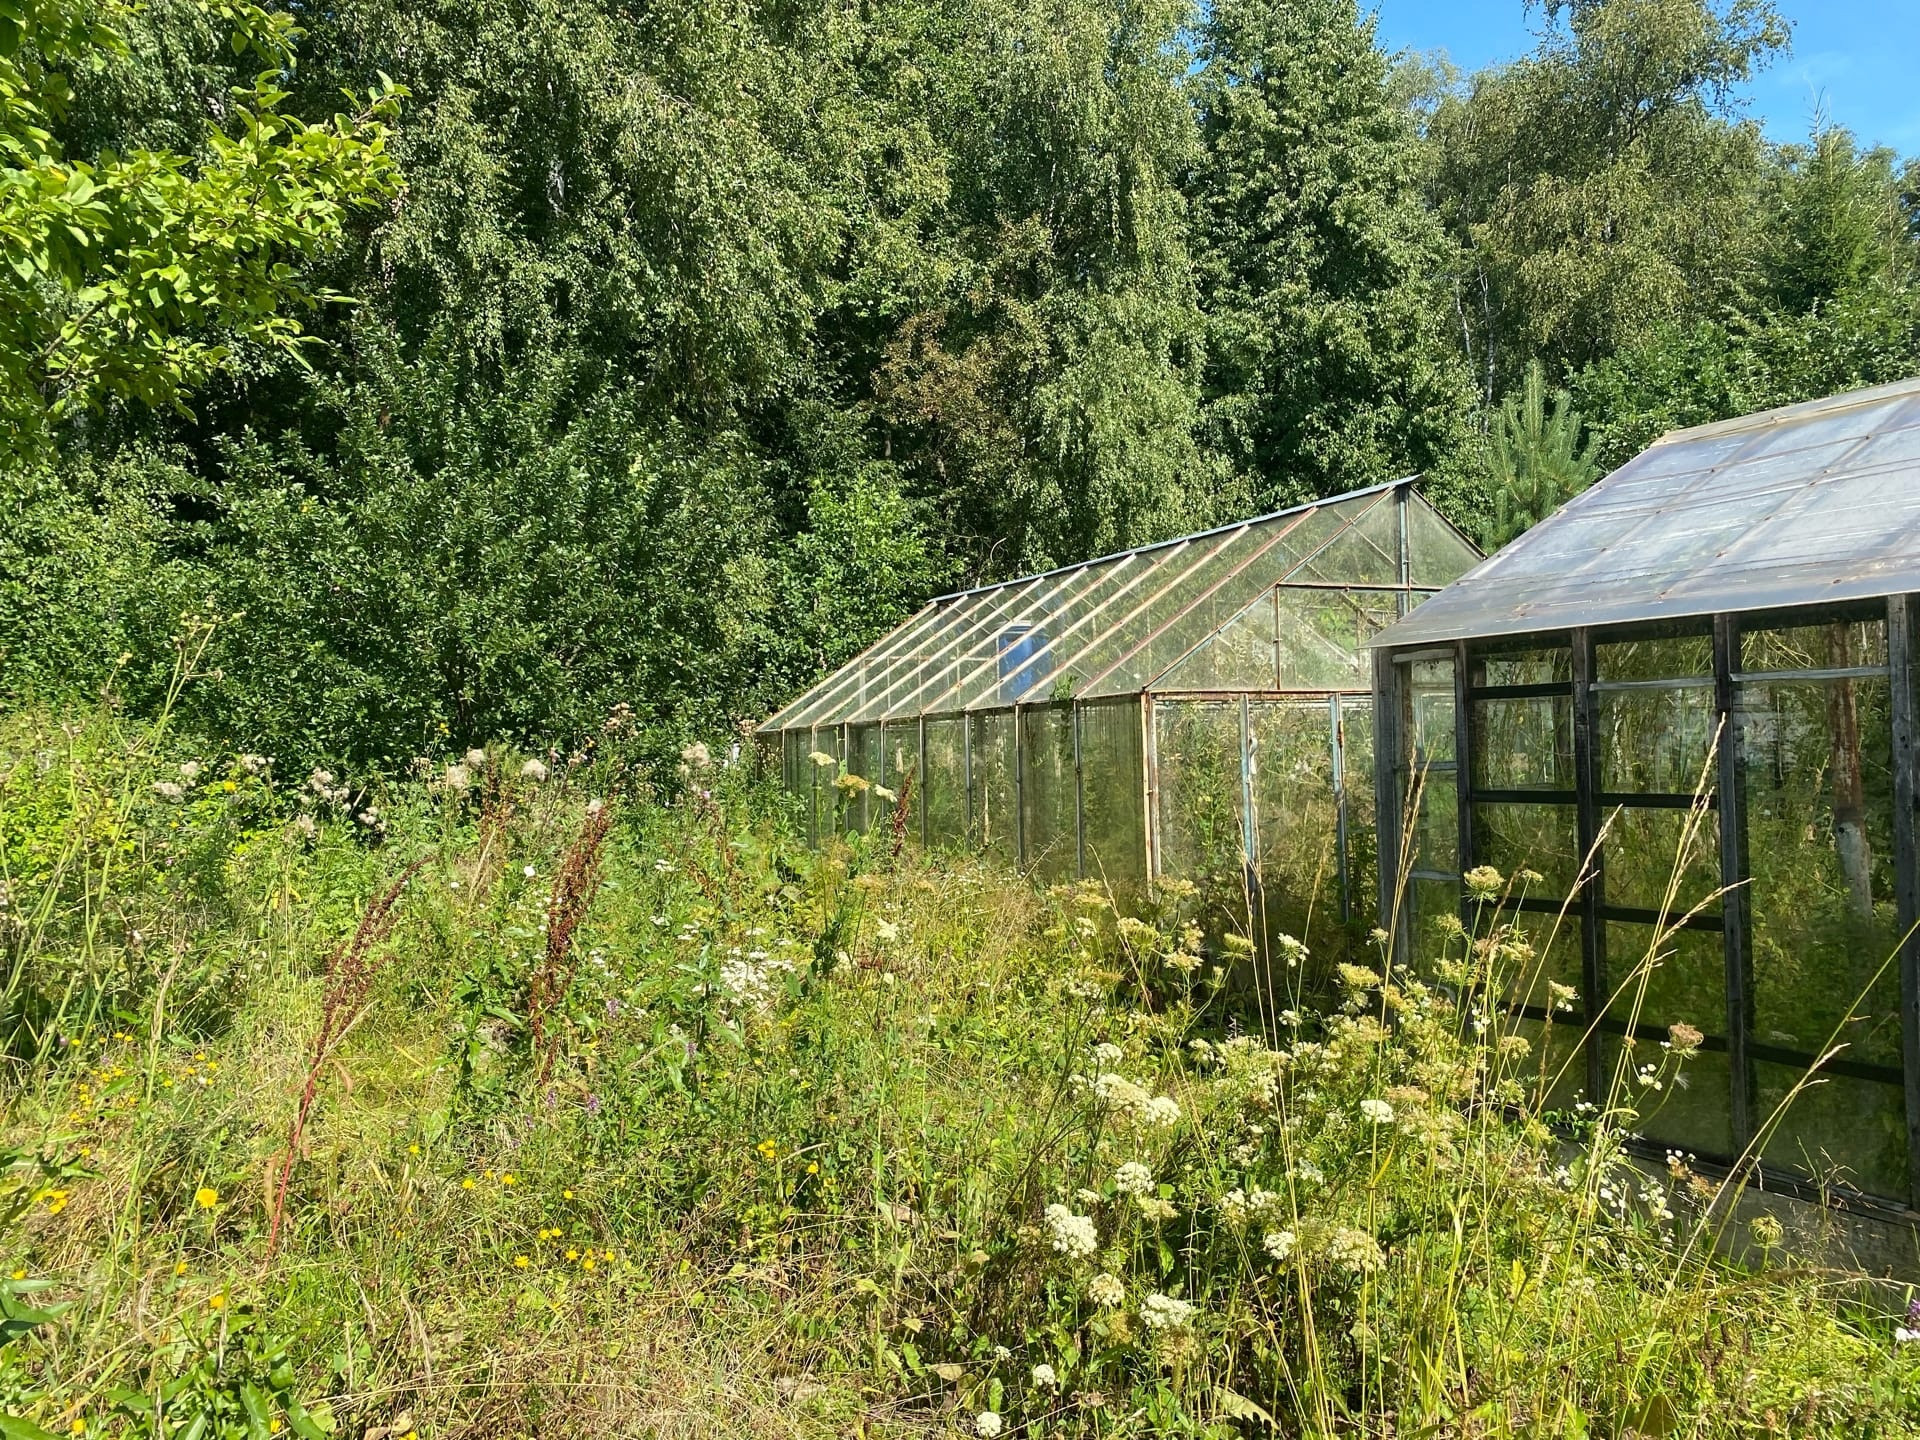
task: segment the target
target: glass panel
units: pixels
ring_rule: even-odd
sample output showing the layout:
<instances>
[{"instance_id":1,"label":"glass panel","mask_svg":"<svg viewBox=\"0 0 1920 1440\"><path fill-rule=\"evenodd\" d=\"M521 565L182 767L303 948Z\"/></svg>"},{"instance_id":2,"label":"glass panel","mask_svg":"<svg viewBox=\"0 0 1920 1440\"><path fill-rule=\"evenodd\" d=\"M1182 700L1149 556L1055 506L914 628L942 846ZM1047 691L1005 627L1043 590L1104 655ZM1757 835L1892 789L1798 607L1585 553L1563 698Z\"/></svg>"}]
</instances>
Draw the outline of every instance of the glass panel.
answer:
<instances>
[{"instance_id":1,"label":"glass panel","mask_svg":"<svg viewBox=\"0 0 1920 1440\"><path fill-rule=\"evenodd\" d=\"M926 837L929 847L951 847L963 844L966 838L965 733L966 720L962 717L928 718L925 724L925 770L923 782L923 803L926 815Z\"/></svg>"},{"instance_id":2,"label":"glass panel","mask_svg":"<svg viewBox=\"0 0 1920 1440\"><path fill-rule=\"evenodd\" d=\"M1741 635L1741 670L1747 672L1816 670L1887 665L1886 627L1883 620L1866 620L1776 629L1747 630Z\"/></svg>"},{"instance_id":3,"label":"glass panel","mask_svg":"<svg viewBox=\"0 0 1920 1440\"><path fill-rule=\"evenodd\" d=\"M1541 1111L1571 1111L1584 1095L1587 1075L1583 1044L1584 1024L1573 1017L1558 1017L1551 1023L1515 1016L1503 1022L1508 1031L1528 1040L1531 1052L1508 1072L1526 1088L1530 1102Z\"/></svg>"},{"instance_id":4,"label":"glass panel","mask_svg":"<svg viewBox=\"0 0 1920 1440\"><path fill-rule=\"evenodd\" d=\"M1226 915L1237 919L1244 930L1247 907L1241 815L1242 788L1239 704L1226 702L1166 701L1155 705L1159 873L1187 879L1200 888L1202 912L1214 920Z\"/></svg>"},{"instance_id":5,"label":"glass panel","mask_svg":"<svg viewBox=\"0 0 1920 1440\"><path fill-rule=\"evenodd\" d=\"M1505 650L1471 656L1473 684L1477 686L1497 686L1569 683L1571 679L1571 651L1564 647Z\"/></svg>"},{"instance_id":6,"label":"glass panel","mask_svg":"<svg viewBox=\"0 0 1920 1440\"><path fill-rule=\"evenodd\" d=\"M1279 592L1280 686L1287 689L1361 690L1371 686L1370 656L1360 648L1398 617L1398 594L1386 592L1283 589Z\"/></svg>"},{"instance_id":7,"label":"glass panel","mask_svg":"<svg viewBox=\"0 0 1920 1440\"><path fill-rule=\"evenodd\" d=\"M1703 784L1710 794L1715 778L1709 764L1719 722L1712 686L1694 686L1683 688L1594 692L1596 744L1602 791L1617 792L1693 794Z\"/></svg>"},{"instance_id":8,"label":"glass panel","mask_svg":"<svg viewBox=\"0 0 1920 1440\"><path fill-rule=\"evenodd\" d=\"M1462 958L1464 942L1457 937L1460 913L1460 888L1457 882L1415 878L1407 886L1408 921L1407 956L1416 973L1431 976L1439 959L1444 955L1456 962Z\"/></svg>"},{"instance_id":9,"label":"glass panel","mask_svg":"<svg viewBox=\"0 0 1920 1440\"><path fill-rule=\"evenodd\" d=\"M1432 769L1422 772L1413 785L1417 813L1412 835L1413 843L1412 869L1458 873L1458 800L1455 774L1450 766L1444 769Z\"/></svg>"},{"instance_id":10,"label":"glass panel","mask_svg":"<svg viewBox=\"0 0 1920 1440\"><path fill-rule=\"evenodd\" d=\"M1306 540L1326 518L1324 511L1252 528L1179 582L1117 640L1106 674L1093 669L1092 651L1075 663L1075 670L1086 677L1081 693L1089 695L1123 693L1141 688L1280 579Z\"/></svg>"},{"instance_id":11,"label":"glass panel","mask_svg":"<svg viewBox=\"0 0 1920 1440\"><path fill-rule=\"evenodd\" d=\"M1744 684L1738 697L1750 890L1756 1039L1818 1053L1837 1032L1849 1058L1900 1064L1898 966L1892 959L1899 935L1894 898L1890 705L1886 679Z\"/></svg>"},{"instance_id":12,"label":"glass panel","mask_svg":"<svg viewBox=\"0 0 1920 1440\"><path fill-rule=\"evenodd\" d=\"M1102 703L1085 703L1079 707L1086 875L1103 881L1119 907L1125 910L1138 902L1145 877L1145 806L1142 713L1139 701L1124 700Z\"/></svg>"},{"instance_id":13,"label":"glass panel","mask_svg":"<svg viewBox=\"0 0 1920 1440\"><path fill-rule=\"evenodd\" d=\"M805 691L772 718L784 728L798 728L841 718L844 702L855 693L864 679L883 667L891 657L918 643L920 638L945 623L957 603L929 608Z\"/></svg>"},{"instance_id":14,"label":"glass panel","mask_svg":"<svg viewBox=\"0 0 1920 1440\"><path fill-rule=\"evenodd\" d=\"M1474 863L1494 866L1510 883L1512 897L1560 901L1573 891L1579 868L1574 806L1477 802L1473 810ZM1516 878L1521 870L1531 870L1543 878L1526 883Z\"/></svg>"},{"instance_id":15,"label":"glass panel","mask_svg":"<svg viewBox=\"0 0 1920 1440\"><path fill-rule=\"evenodd\" d=\"M811 757L822 757L813 762L813 826L811 838L815 844L823 843L827 838L844 833L846 791L835 784L841 772L841 758L844 746L843 733L838 727L816 727L812 732Z\"/></svg>"},{"instance_id":16,"label":"glass panel","mask_svg":"<svg viewBox=\"0 0 1920 1440\"><path fill-rule=\"evenodd\" d=\"M1268 943L1283 933L1307 943L1318 971L1347 958L1347 933L1342 919L1338 805L1333 772L1333 715L1328 703L1258 702L1249 705L1249 730L1252 746L1252 785L1262 913Z\"/></svg>"},{"instance_id":17,"label":"glass panel","mask_svg":"<svg viewBox=\"0 0 1920 1440\"><path fill-rule=\"evenodd\" d=\"M925 650L907 681L888 688L881 707L895 714L956 709L952 693L960 679L983 670L991 677L996 659L995 637L1000 627L1030 606L1032 600L1058 583L1051 580L1011 583L967 600L966 607Z\"/></svg>"},{"instance_id":18,"label":"glass panel","mask_svg":"<svg viewBox=\"0 0 1920 1440\"><path fill-rule=\"evenodd\" d=\"M1394 494L1390 492L1380 497L1341 534L1301 566L1298 577L1354 585L1397 586L1400 582L1400 546L1398 508Z\"/></svg>"},{"instance_id":19,"label":"glass panel","mask_svg":"<svg viewBox=\"0 0 1920 1440\"><path fill-rule=\"evenodd\" d=\"M970 717L972 762L971 841L975 847L1009 865L1018 863L1017 815L1015 809L1016 748L1013 712L1003 710L978 713Z\"/></svg>"},{"instance_id":20,"label":"glass panel","mask_svg":"<svg viewBox=\"0 0 1920 1440\"><path fill-rule=\"evenodd\" d=\"M1580 920L1571 906L1566 913L1508 909L1480 917L1480 928L1485 931L1498 926L1509 940L1525 945L1525 950L1515 952L1511 947L1494 962L1499 973L1493 976L1506 1002L1557 1010L1559 1004L1549 986L1554 983L1574 990L1577 1013L1584 1014L1585 997L1581 993L1583 968Z\"/></svg>"},{"instance_id":21,"label":"glass panel","mask_svg":"<svg viewBox=\"0 0 1920 1440\"><path fill-rule=\"evenodd\" d=\"M879 726L871 724L849 726L848 732L848 748L845 767L848 774L861 777L869 782L867 787L856 790L849 797L846 809L846 825L864 832L881 809L881 802L871 794L871 786L884 784L884 757Z\"/></svg>"},{"instance_id":22,"label":"glass panel","mask_svg":"<svg viewBox=\"0 0 1920 1440\"><path fill-rule=\"evenodd\" d=\"M1655 927L1608 919L1605 925L1606 969L1610 1016L1624 1024L1632 1023L1641 1038L1660 1039L1674 1023L1688 1023L1708 1036L1725 1033L1726 1024L1724 943L1721 934L1689 929L1670 932L1655 946Z\"/></svg>"},{"instance_id":23,"label":"glass panel","mask_svg":"<svg viewBox=\"0 0 1920 1440\"><path fill-rule=\"evenodd\" d=\"M1595 678L1602 682L1651 680L1688 677L1711 677L1713 672L1712 639L1710 633L1675 637L1655 637L1636 640L1595 644Z\"/></svg>"},{"instance_id":24,"label":"glass panel","mask_svg":"<svg viewBox=\"0 0 1920 1440\"><path fill-rule=\"evenodd\" d=\"M1610 809L1603 817L1604 903L1665 913L1675 918L1702 904L1704 914L1720 914L1720 901L1709 899L1721 886L1718 816L1712 811L1624 808ZM1668 900L1669 882L1678 877L1672 900Z\"/></svg>"},{"instance_id":25,"label":"glass panel","mask_svg":"<svg viewBox=\"0 0 1920 1440\"><path fill-rule=\"evenodd\" d=\"M901 817L905 837L919 839L919 814L922 801L919 748L919 723L917 719L898 719L882 724L884 786L896 796L894 803L877 796L873 809L874 818L889 826L894 823L897 803L904 800L904 812Z\"/></svg>"},{"instance_id":26,"label":"glass panel","mask_svg":"<svg viewBox=\"0 0 1920 1440\"><path fill-rule=\"evenodd\" d=\"M1571 790L1574 786L1570 695L1473 701L1474 790L1531 789Z\"/></svg>"},{"instance_id":27,"label":"glass panel","mask_svg":"<svg viewBox=\"0 0 1920 1440\"><path fill-rule=\"evenodd\" d=\"M1403 732L1411 738L1413 759L1416 766L1432 762L1449 762L1455 759L1456 730L1454 666L1451 660L1426 660L1409 663L1403 682L1409 712L1403 719Z\"/></svg>"},{"instance_id":28,"label":"glass panel","mask_svg":"<svg viewBox=\"0 0 1920 1440\"><path fill-rule=\"evenodd\" d=\"M1434 511L1423 498L1409 494L1405 508L1411 565L1411 584L1418 586L1445 587L1476 566L1482 557L1470 543Z\"/></svg>"},{"instance_id":29,"label":"glass panel","mask_svg":"<svg viewBox=\"0 0 1920 1440\"><path fill-rule=\"evenodd\" d=\"M1035 877L1049 884L1078 875L1078 847L1072 706L1066 705L1029 709L1021 713L1023 756L1021 802L1024 812L1025 864Z\"/></svg>"},{"instance_id":30,"label":"glass panel","mask_svg":"<svg viewBox=\"0 0 1920 1440\"><path fill-rule=\"evenodd\" d=\"M1256 599L1193 654L1176 665L1152 685L1155 691L1255 690L1260 691L1276 689L1275 599L1271 592Z\"/></svg>"},{"instance_id":31,"label":"glass panel","mask_svg":"<svg viewBox=\"0 0 1920 1440\"><path fill-rule=\"evenodd\" d=\"M1636 1082L1640 1067L1661 1065L1667 1056L1653 1037L1640 1038L1622 1054L1622 1037L1602 1035L1602 1072L1614 1105L1630 1107L1639 1116L1627 1128L1647 1139L1697 1154L1732 1158L1737 1150L1731 1130L1731 1059L1725 1051L1702 1050L1668 1074L1657 1091Z\"/></svg>"},{"instance_id":32,"label":"glass panel","mask_svg":"<svg viewBox=\"0 0 1920 1440\"><path fill-rule=\"evenodd\" d=\"M1906 1115L1901 1087L1818 1072L1791 1102L1763 1151L1765 1160L1824 1180L1837 1179L1872 1194L1903 1199L1908 1195ZM1763 1125L1785 1100L1807 1071L1796 1067L1760 1062L1755 1065L1759 1101L1758 1116Z\"/></svg>"},{"instance_id":33,"label":"glass panel","mask_svg":"<svg viewBox=\"0 0 1920 1440\"><path fill-rule=\"evenodd\" d=\"M1342 730L1343 798L1346 819L1348 860L1347 913L1350 922L1362 933L1370 932L1378 918L1378 852L1375 816L1374 765L1374 730L1371 702L1363 698L1344 697L1338 702Z\"/></svg>"}]
</instances>

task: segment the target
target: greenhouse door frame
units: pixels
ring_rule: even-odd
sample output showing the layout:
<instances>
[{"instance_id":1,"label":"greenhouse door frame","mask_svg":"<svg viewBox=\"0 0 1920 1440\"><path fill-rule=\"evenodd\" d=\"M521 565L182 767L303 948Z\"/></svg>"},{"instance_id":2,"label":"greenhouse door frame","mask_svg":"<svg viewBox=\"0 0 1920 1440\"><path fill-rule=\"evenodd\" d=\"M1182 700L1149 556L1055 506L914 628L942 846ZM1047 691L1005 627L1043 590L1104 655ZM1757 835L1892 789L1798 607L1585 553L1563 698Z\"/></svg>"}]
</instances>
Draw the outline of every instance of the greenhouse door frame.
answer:
<instances>
[{"instance_id":1,"label":"greenhouse door frame","mask_svg":"<svg viewBox=\"0 0 1920 1440\"><path fill-rule=\"evenodd\" d=\"M1898 1067L1849 1058L1844 1048L1819 1071L1898 1087L1905 1103L1906 1195L1900 1199L1845 1187L1850 1202L1912 1220L1920 1210L1920 835L1920 724L1915 687L1920 656L1920 596L1900 594L1878 600L1676 617L1673 622L1548 630L1374 651L1375 784L1381 924L1393 933L1396 961L1408 964L1413 881L1458 886L1461 919L1470 925L1476 919L1460 876L1483 861L1475 847L1475 804L1572 805L1580 878L1570 915L1580 918L1581 1014L1589 1095L1603 1093L1602 1038L1625 1031L1623 1022L1590 1016L1607 992L1605 922L1660 923L1662 916L1605 903L1605 867L1599 845L1600 829L1614 808L1676 808L1693 804L1693 796L1652 793L1618 795L1601 790L1595 698L1611 690L1712 688L1721 916L1696 916L1691 928L1719 931L1724 969L1724 1038L1730 1076L1732 1154L1701 1157L1730 1172L1763 1121L1756 1064L1812 1065L1815 1055L1781 1048L1756 1035L1752 925L1745 798L1748 735L1741 722L1742 685L1810 683L1884 676L1889 689L1889 743L1901 1063ZM1572 789L1500 792L1475 786L1474 704L1550 696L1571 701ZM1457 871L1403 865L1403 843L1416 832L1407 810L1414 774L1412 665L1425 660L1452 664L1452 757L1421 761L1426 786L1451 782L1457 817ZM1879 620L1885 618L1886 665L1742 672L1742 636L1747 631ZM1688 679L1604 682L1595 677L1595 645L1659 637L1711 635L1711 673ZM1473 661L1523 649L1568 652L1569 680L1511 685L1473 685ZM1817 1199L1832 1192L1796 1171L1751 1158L1746 1162L1766 1187ZM1561 898L1509 901L1515 911L1561 909ZM1641 1025L1640 1034L1664 1035L1664 1026Z\"/></svg>"}]
</instances>

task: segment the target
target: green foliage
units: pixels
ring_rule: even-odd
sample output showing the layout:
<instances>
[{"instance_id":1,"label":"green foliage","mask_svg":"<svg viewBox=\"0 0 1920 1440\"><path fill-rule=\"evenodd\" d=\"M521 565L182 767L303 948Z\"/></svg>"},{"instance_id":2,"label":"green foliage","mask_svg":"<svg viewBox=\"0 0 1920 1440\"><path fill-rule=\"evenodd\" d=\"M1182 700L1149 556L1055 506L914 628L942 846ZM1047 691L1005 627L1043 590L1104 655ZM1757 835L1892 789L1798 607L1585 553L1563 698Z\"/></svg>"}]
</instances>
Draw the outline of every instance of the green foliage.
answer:
<instances>
[{"instance_id":1,"label":"green foliage","mask_svg":"<svg viewBox=\"0 0 1920 1440\"><path fill-rule=\"evenodd\" d=\"M44 426L116 396L164 406L226 365L234 340L293 350L302 335L291 312L326 299L294 267L339 245L350 212L390 198L399 183L385 143L403 91L382 78L352 112L313 124L281 113L299 31L290 17L233 0L208 5L232 35L232 51L267 67L251 83L225 96L223 125L206 127L194 154L139 148L71 158L53 131L74 95L66 69L127 51L118 27L130 11L122 3L34 0L0 18L0 364L0 415L16 449L40 442Z\"/></svg>"},{"instance_id":2,"label":"green foliage","mask_svg":"<svg viewBox=\"0 0 1920 1440\"><path fill-rule=\"evenodd\" d=\"M1209 341L1204 434L1233 470L1243 504L1268 509L1456 463L1465 441L1466 381L1448 336L1438 279L1446 252L1443 234L1416 188L1420 155L1410 117L1392 93L1373 23L1352 0L1317 0L1308 4L1231 0L1206 10L1193 89L1203 146L1188 183Z\"/></svg>"},{"instance_id":3,"label":"green foliage","mask_svg":"<svg viewBox=\"0 0 1920 1440\"><path fill-rule=\"evenodd\" d=\"M1599 473L1593 461L1594 441L1582 442L1582 420L1565 389L1554 390L1549 405L1543 364L1531 361L1520 394L1503 402L1488 439L1488 465L1495 502L1481 529L1481 545L1490 552L1508 543L1592 483Z\"/></svg>"}]
</instances>

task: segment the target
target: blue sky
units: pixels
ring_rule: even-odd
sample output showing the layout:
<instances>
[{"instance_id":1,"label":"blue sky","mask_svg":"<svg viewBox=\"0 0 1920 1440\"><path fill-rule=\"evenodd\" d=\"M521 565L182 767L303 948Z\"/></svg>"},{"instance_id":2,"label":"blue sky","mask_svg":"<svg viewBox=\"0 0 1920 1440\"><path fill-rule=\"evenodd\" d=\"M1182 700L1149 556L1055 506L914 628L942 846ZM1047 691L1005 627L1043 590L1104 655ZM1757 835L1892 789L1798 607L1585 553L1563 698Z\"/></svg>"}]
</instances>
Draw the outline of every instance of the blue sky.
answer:
<instances>
[{"instance_id":1,"label":"blue sky","mask_svg":"<svg viewBox=\"0 0 1920 1440\"><path fill-rule=\"evenodd\" d=\"M1792 55L1767 69L1746 89L1749 111L1775 140L1792 141L1806 136L1818 103L1832 122L1852 130L1863 142L1886 144L1906 155L1920 155L1920 0L1775 0L1794 30ZM1456 65L1469 70L1516 57L1530 49L1540 16L1537 5L1530 14L1521 0L1361 0L1378 8L1380 42L1388 49L1446 50Z\"/></svg>"}]
</instances>

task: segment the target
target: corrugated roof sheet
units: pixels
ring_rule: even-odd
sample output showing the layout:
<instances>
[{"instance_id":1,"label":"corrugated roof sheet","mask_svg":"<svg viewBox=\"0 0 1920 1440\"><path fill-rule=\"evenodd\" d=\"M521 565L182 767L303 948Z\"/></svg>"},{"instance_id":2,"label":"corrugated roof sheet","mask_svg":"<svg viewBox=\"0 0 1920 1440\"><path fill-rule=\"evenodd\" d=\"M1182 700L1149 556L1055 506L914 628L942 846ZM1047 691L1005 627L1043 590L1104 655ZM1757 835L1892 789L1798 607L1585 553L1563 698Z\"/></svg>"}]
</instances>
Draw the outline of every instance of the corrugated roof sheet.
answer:
<instances>
[{"instance_id":1,"label":"corrugated roof sheet","mask_svg":"<svg viewBox=\"0 0 1920 1440\"><path fill-rule=\"evenodd\" d=\"M1920 378L1668 434L1370 642L1374 646L1397 646L1867 598L1920 589Z\"/></svg>"}]
</instances>

